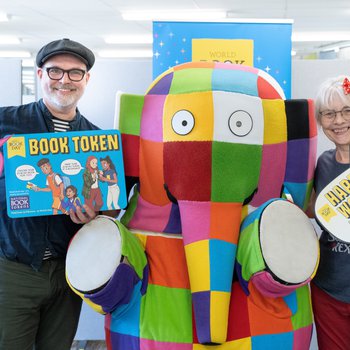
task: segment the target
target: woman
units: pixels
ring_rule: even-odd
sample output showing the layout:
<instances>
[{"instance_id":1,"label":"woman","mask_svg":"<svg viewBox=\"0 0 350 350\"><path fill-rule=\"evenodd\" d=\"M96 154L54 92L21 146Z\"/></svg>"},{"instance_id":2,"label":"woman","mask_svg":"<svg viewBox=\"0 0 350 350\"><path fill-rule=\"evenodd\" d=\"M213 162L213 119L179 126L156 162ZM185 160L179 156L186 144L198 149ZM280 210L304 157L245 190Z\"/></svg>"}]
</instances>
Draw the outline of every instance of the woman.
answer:
<instances>
[{"instance_id":1,"label":"woman","mask_svg":"<svg viewBox=\"0 0 350 350\"><path fill-rule=\"evenodd\" d=\"M82 196L83 194L85 204L92 208L96 212L100 210L103 204L102 196L101 191L98 184L99 172L97 165L98 161L95 156L89 156L86 162L85 169L83 176L83 183Z\"/></svg>"},{"instance_id":2,"label":"woman","mask_svg":"<svg viewBox=\"0 0 350 350\"><path fill-rule=\"evenodd\" d=\"M115 209L120 209L118 202L120 191L118 184L117 172L114 164L108 155L104 158L100 158L100 160L103 170L100 174L99 180L106 182L108 186L107 203L108 210L113 210L112 203Z\"/></svg>"},{"instance_id":3,"label":"woman","mask_svg":"<svg viewBox=\"0 0 350 350\"><path fill-rule=\"evenodd\" d=\"M339 241L324 229L320 238L320 264L316 275L312 283L312 299L317 335L319 350L326 350L349 349L350 339L350 244ZM321 86L316 101L316 113L317 119L327 138L334 143L335 148L324 152L319 158L317 164L314 184L316 197L324 187L339 175L349 168L350 164L349 152L350 148L350 81L344 76L327 80ZM344 227L344 230L350 230L350 227Z\"/></svg>"}]
</instances>

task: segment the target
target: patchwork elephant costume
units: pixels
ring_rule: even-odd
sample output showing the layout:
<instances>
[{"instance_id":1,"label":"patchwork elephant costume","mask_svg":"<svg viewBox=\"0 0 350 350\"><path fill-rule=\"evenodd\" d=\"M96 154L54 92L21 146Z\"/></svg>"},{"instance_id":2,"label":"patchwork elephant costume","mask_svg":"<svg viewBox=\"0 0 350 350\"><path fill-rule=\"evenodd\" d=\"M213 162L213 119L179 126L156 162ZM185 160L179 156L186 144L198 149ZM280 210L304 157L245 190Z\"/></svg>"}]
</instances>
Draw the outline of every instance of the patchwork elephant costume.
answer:
<instances>
[{"instance_id":1,"label":"patchwork elephant costume","mask_svg":"<svg viewBox=\"0 0 350 350\"><path fill-rule=\"evenodd\" d=\"M300 350L309 348L313 323L308 283L317 269L319 254L317 236L310 222L304 213L312 187L316 150L317 131L312 100L285 100L281 87L266 73L253 67L211 62L194 62L172 67L154 81L144 96L119 94L116 112L116 127L121 131L126 179L131 192L128 206L120 221L100 215L80 230L72 240L67 257L67 279L74 291L95 309L105 315L106 340L108 349L119 350L251 350L281 349Z\"/></svg>"}]
</instances>

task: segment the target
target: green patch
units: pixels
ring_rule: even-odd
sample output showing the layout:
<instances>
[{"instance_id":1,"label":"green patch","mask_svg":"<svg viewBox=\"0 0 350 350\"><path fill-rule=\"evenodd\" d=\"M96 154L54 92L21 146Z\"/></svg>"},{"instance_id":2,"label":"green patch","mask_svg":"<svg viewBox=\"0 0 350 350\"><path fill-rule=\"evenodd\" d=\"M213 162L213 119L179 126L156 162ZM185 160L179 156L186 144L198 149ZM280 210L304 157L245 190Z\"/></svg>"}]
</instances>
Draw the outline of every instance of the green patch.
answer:
<instances>
[{"instance_id":1,"label":"green patch","mask_svg":"<svg viewBox=\"0 0 350 350\"><path fill-rule=\"evenodd\" d=\"M240 234L239 243L237 253L237 261L241 264L242 268L242 276L244 280L249 281L252 275L257 272L262 271L266 268L263 257L261 252L259 239L259 235L253 233L258 232L259 220L254 220L251 224L244 229Z\"/></svg>"},{"instance_id":2,"label":"green patch","mask_svg":"<svg viewBox=\"0 0 350 350\"><path fill-rule=\"evenodd\" d=\"M182 94L195 92L212 91L212 85L211 81L212 77L212 69L204 68L194 68L190 69L175 71L170 89L169 94Z\"/></svg>"},{"instance_id":3,"label":"green patch","mask_svg":"<svg viewBox=\"0 0 350 350\"><path fill-rule=\"evenodd\" d=\"M234 144L222 142L213 142L212 157L212 201L217 202L235 202L241 203L254 192L258 185L262 156L262 147L256 145L238 144Z\"/></svg>"},{"instance_id":4,"label":"green patch","mask_svg":"<svg viewBox=\"0 0 350 350\"><path fill-rule=\"evenodd\" d=\"M142 298L141 315L142 325L141 323L140 337L165 342L192 343L193 339L192 334L192 312L191 295L190 290L186 289L169 288L155 285L148 285L147 294Z\"/></svg>"},{"instance_id":5,"label":"green patch","mask_svg":"<svg viewBox=\"0 0 350 350\"><path fill-rule=\"evenodd\" d=\"M297 307L298 311L292 317L292 322L294 330L309 326L313 321L312 316L312 312L310 295L309 286L305 285L296 289L297 301Z\"/></svg>"},{"instance_id":6,"label":"green patch","mask_svg":"<svg viewBox=\"0 0 350 350\"><path fill-rule=\"evenodd\" d=\"M140 128L142 112L143 107L144 103L144 96L139 95L123 94L120 98L120 105L119 126L119 130L121 133L133 135L138 136L140 135Z\"/></svg>"}]
</instances>

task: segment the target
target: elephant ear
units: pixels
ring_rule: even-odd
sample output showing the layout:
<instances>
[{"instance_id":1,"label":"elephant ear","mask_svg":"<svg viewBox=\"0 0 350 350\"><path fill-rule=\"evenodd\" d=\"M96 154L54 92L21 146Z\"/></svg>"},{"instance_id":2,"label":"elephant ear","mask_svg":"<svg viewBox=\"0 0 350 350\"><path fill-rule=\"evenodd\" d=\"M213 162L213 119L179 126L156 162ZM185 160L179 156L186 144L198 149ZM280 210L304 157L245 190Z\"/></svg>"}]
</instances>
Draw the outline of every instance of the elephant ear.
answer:
<instances>
[{"instance_id":1,"label":"elephant ear","mask_svg":"<svg viewBox=\"0 0 350 350\"><path fill-rule=\"evenodd\" d=\"M0 150L0 177L3 171L4 164L4 160L2 152ZM0 147L4 145L5 143L11 136L7 136L1 139L0 140Z\"/></svg>"},{"instance_id":2,"label":"elephant ear","mask_svg":"<svg viewBox=\"0 0 350 350\"><path fill-rule=\"evenodd\" d=\"M310 197L312 189L316 161L317 139L317 125L314 113L314 104L312 100L298 99L296 100L285 100L285 106L287 121L287 155L285 176L283 186L283 192L289 193L293 199L294 203L304 210L306 210Z\"/></svg>"},{"instance_id":3,"label":"elephant ear","mask_svg":"<svg viewBox=\"0 0 350 350\"><path fill-rule=\"evenodd\" d=\"M317 126L314 111L313 101L304 99L285 100L279 99L263 99L264 123L264 143L262 151L262 162L257 193L254 196L250 204L256 208L272 198L288 198L289 195L298 206L305 210L307 205L312 188L316 156L317 134Z\"/></svg>"},{"instance_id":4,"label":"elephant ear","mask_svg":"<svg viewBox=\"0 0 350 350\"><path fill-rule=\"evenodd\" d=\"M114 122L114 127L120 131L122 140L123 153L125 173L127 179L138 178L139 176L139 160L140 138L140 129L142 112L144 101L144 96L140 95L126 94L118 91L116 95L116 104Z\"/></svg>"}]
</instances>

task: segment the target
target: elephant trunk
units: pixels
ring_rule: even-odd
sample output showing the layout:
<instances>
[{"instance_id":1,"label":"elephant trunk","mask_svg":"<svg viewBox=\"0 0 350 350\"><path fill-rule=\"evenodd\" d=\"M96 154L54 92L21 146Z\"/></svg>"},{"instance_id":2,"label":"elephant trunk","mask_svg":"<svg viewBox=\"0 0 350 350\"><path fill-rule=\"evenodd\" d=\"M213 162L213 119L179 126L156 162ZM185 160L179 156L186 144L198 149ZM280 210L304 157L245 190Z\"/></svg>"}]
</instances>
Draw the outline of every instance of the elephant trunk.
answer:
<instances>
[{"instance_id":1,"label":"elephant trunk","mask_svg":"<svg viewBox=\"0 0 350 350\"><path fill-rule=\"evenodd\" d=\"M180 200L179 204L185 251L189 275L194 313L195 327L200 344L221 344L225 342L227 337L228 318L232 284L233 272L241 218L242 203L197 202Z\"/></svg>"}]
</instances>

